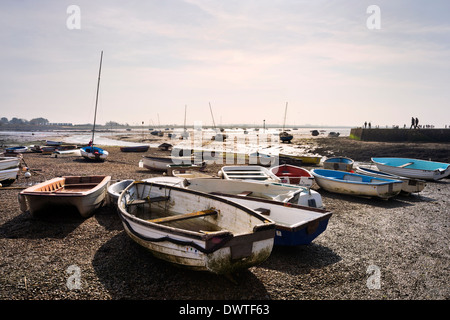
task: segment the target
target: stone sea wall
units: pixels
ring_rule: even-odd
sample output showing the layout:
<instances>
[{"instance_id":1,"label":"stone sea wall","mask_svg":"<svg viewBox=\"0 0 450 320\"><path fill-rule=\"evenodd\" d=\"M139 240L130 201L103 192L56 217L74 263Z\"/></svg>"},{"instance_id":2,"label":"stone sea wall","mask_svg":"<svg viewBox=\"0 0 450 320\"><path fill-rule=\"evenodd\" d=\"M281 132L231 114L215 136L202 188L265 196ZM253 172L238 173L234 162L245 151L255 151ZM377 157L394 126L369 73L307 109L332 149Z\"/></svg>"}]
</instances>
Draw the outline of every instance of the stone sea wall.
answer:
<instances>
[{"instance_id":1,"label":"stone sea wall","mask_svg":"<svg viewBox=\"0 0 450 320\"><path fill-rule=\"evenodd\" d=\"M411 129L389 128L373 128L369 129L365 128L352 128L349 136L353 139L365 141L395 142L450 142L450 129L445 128L439 129Z\"/></svg>"}]
</instances>

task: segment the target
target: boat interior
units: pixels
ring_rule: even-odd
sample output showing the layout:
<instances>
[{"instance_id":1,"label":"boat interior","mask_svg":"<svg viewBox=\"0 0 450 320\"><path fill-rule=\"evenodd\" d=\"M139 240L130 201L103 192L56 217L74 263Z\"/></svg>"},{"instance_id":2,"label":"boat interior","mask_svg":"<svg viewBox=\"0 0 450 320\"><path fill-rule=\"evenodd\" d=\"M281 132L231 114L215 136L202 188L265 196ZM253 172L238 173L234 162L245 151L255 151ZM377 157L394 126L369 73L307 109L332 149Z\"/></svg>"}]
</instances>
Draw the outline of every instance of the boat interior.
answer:
<instances>
[{"instance_id":1,"label":"boat interior","mask_svg":"<svg viewBox=\"0 0 450 320\"><path fill-rule=\"evenodd\" d=\"M103 181L107 177L103 176L71 176L69 177L61 177L52 179L44 183L38 184L33 187L29 188L28 192L42 192L46 193L69 192L81 192L89 190L93 188Z\"/></svg>"}]
</instances>

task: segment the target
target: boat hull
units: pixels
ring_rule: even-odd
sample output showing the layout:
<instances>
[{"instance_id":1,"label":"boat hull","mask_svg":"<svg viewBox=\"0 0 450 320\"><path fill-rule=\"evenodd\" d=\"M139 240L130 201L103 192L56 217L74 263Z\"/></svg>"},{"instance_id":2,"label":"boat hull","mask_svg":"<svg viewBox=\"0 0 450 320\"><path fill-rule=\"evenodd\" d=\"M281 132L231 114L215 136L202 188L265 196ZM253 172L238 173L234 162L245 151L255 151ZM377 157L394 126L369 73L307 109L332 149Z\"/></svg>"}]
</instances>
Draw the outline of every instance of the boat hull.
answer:
<instances>
[{"instance_id":1,"label":"boat hull","mask_svg":"<svg viewBox=\"0 0 450 320\"><path fill-rule=\"evenodd\" d=\"M108 204L117 207L117 202L120 195L122 191L132 183L135 181L132 179L125 179L127 180L122 180L114 183L110 185L107 189L107 193L108 195L107 200Z\"/></svg>"},{"instance_id":2,"label":"boat hull","mask_svg":"<svg viewBox=\"0 0 450 320\"><path fill-rule=\"evenodd\" d=\"M84 219L92 215L94 211L104 205L107 193L107 188L111 178L110 176L66 176L68 177L55 178L28 188L19 193L19 202L21 210L24 212L29 211L33 216L46 210L53 210L60 207L75 207Z\"/></svg>"},{"instance_id":3,"label":"boat hull","mask_svg":"<svg viewBox=\"0 0 450 320\"><path fill-rule=\"evenodd\" d=\"M269 182L255 182L235 180L229 180L214 178L196 178L187 180L176 177L156 177L143 180L147 181L172 185L183 187L206 193L213 193L217 192L240 196L246 198L254 198L258 200L272 200L289 205L293 204L316 208L323 208L322 196L317 192L308 188L304 187L285 184Z\"/></svg>"},{"instance_id":4,"label":"boat hull","mask_svg":"<svg viewBox=\"0 0 450 320\"><path fill-rule=\"evenodd\" d=\"M148 151L149 147L150 146L144 145L142 146L134 146L122 147L120 148L121 152L144 152Z\"/></svg>"},{"instance_id":5,"label":"boat hull","mask_svg":"<svg viewBox=\"0 0 450 320\"><path fill-rule=\"evenodd\" d=\"M88 146L90 147L85 147L80 149L81 156L87 160L102 161L106 160L109 154L106 150L96 147L92 147Z\"/></svg>"},{"instance_id":6,"label":"boat hull","mask_svg":"<svg viewBox=\"0 0 450 320\"><path fill-rule=\"evenodd\" d=\"M290 163L299 164L304 164L317 165L321 162L322 156L311 156L303 155L305 156L283 154L279 153L279 159L280 163L284 162L290 164Z\"/></svg>"},{"instance_id":7,"label":"boat hull","mask_svg":"<svg viewBox=\"0 0 450 320\"><path fill-rule=\"evenodd\" d=\"M384 179L372 177L341 171L322 169L313 169L311 172L315 178L316 183L322 188L330 192L351 195L366 197L376 197L384 199L388 199L399 194L401 190L402 182L398 180Z\"/></svg>"},{"instance_id":8,"label":"boat hull","mask_svg":"<svg viewBox=\"0 0 450 320\"><path fill-rule=\"evenodd\" d=\"M27 151L28 149L28 147L24 146L17 146L19 147L14 147L6 148L5 151L7 153L23 153Z\"/></svg>"},{"instance_id":9,"label":"boat hull","mask_svg":"<svg viewBox=\"0 0 450 320\"><path fill-rule=\"evenodd\" d=\"M214 194L228 200L233 201L259 212L275 222L276 228L274 241L274 245L279 246L291 246L308 245L326 230L329 220L333 213L322 209L313 208L291 204L285 204L270 200L253 199L241 197L234 195L219 193Z\"/></svg>"},{"instance_id":10,"label":"boat hull","mask_svg":"<svg viewBox=\"0 0 450 320\"><path fill-rule=\"evenodd\" d=\"M323 163L323 167L324 169L337 170L345 171L349 172L352 171L354 162L352 159L344 157L333 157L326 159Z\"/></svg>"},{"instance_id":11,"label":"boat hull","mask_svg":"<svg viewBox=\"0 0 450 320\"><path fill-rule=\"evenodd\" d=\"M418 179L402 177L384 172L363 167L358 167L355 172L358 173L381 178L393 179L402 181L402 192L405 194L417 193L422 191L426 185L426 181Z\"/></svg>"},{"instance_id":12,"label":"boat hull","mask_svg":"<svg viewBox=\"0 0 450 320\"><path fill-rule=\"evenodd\" d=\"M313 183L314 178L308 170L295 166L285 164L279 166L273 167L269 170L274 174L281 179L281 182L284 183L304 186L311 187Z\"/></svg>"},{"instance_id":13,"label":"boat hull","mask_svg":"<svg viewBox=\"0 0 450 320\"><path fill-rule=\"evenodd\" d=\"M440 180L450 175L450 164L415 159L401 158L372 158L372 160L380 171L404 177L427 180Z\"/></svg>"},{"instance_id":14,"label":"boat hull","mask_svg":"<svg viewBox=\"0 0 450 320\"><path fill-rule=\"evenodd\" d=\"M252 210L221 198L203 193L165 185L146 182L134 182L123 191L118 199L119 214L122 220L126 233L137 243L147 249L156 257L174 264L195 270L212 272L218 274L227 274L256 265L266 260L272 251L275 231L275 224ZM171 223L161 223L161 219L148 219L131 212L133 198L138 194L145 194L152 198L170 195L166 201L158 202L151 205L154 211L163 208L169 208L172 218L177 215L186 215L186 212L199 212L213 207L216 214L194 218L189 220L200 219L190 226ZM153 213L144 207L144 215Z\"/></svg>"},{"instance_id":15,"label":"boat hull","mask_svg":"<svg viewBox=\"0 0 450 320\"><path fill-rule=\"evenodd\" d=\"M22 158L12 157L0 157L0 170L12 169L18 167L20 163L21 159Z\"/></svg>"},{"instance_id":16,"label":"boat hull","mask_svg":"<svg viewBox=\"0 0 450 320\"><path fill-rule=\"evenodd\" d=\"M220 176L227 180L242 180L263 181L270 181L281 182L280 178L275 175L269 170L261 166L254 166L248 165L250 166L225 166L220 169L219 176Z\"/></svg>"},{"instance_id":17,"label":"boat hull","mask_svg":"<svg viewBox=\"0 0 450 320\"><path fill-rule=\"evenodd\" d=\"M192 157L163 157L143 156L141 162L140 166L150 170L159 171L167 171L170 169L185 168L201 168L205 166L205 162L203 162L199 165L195 164Z\"/></svg>"},{"instance_id":18,"label":"boat hull","mask_svg":"<svg viewBox=\"0 0 450 320\"><path fill-rule=\"evenodd\" d=\"M3 184L8 184L6 185L13 183L17 178L19 170L19 168L9 168L11 169L0 170L0 182Z\"/></svg>"}]
</instances>

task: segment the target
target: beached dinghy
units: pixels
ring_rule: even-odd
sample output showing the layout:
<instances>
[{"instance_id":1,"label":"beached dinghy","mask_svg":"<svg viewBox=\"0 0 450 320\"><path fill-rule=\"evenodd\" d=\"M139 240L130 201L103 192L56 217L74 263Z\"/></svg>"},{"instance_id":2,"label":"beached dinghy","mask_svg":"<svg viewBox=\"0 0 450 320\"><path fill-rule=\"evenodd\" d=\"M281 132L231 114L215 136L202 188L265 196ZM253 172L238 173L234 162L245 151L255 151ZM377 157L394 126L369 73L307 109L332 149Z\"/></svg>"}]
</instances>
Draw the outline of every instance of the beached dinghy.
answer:
<instances>
[{"instance_id":1,"label":"beached dinghy","mask_svg":"<svg viewBox=\"0 0 450 320\"><path fill-rule=\"evenodd\" d=\"M402 181L375 177L342 171L337 170L319 169L314 169L310 171L314 177L317 184L322 188L328 191L338 193L366 197L377 197L387 199L397 195L401 192Z\"/></svg>"},{"instance_id":2,"label":"beached dinghy","mask_svg":"<svg viewBox=\"0 0 450 320\"><path fill-rule=\"evenodd\" d=\"M126 179L124 180L118 181L114 183L109 185L107 189L108 197L108 204L117 207L117 205L118 199L122 191L132 183L135 181L132 179Z\"/></svg>"},{"instance_id":3,"label":"beached dinghy","mask_svg":"<svg viewBox=\"0 0 450 320\"><path fill-rule=\"evenodd\" d=\"M428 180L439 180L450 175L450 164L409 158L372 158L372 160L380 171L385 172L404 177Z\"/></svg>"},{"instance_id":4,"label":"beached dinghy","mask_svg":"<svg viewBox=\"0 0 450 320\"><path fill-rule=\"evenodd\" d=\"M0 183L3 185L8 185L12 183L16 180L18 175L19 169L17 166L16 168L12 168L3 170L0 170Z\"/></svg>"},{"instance_id":5,"label":"beached dinghy","mask_svg":"<svg viewBox=\"0 0 450 320\"><path fill-rule=\"evenodd\" d=\"M247 166L243 165L243 166L223 166L219 172L219 176L225 179L230 180L245 180L266 181L270 181L279 182L282 180L267 169L261 166L250 166L252 165Z\"/></svg>"},{"instance_id":6,"label":"beached dinghy","mask_svg":"<svg viewBox=\"0 0 450 320\"><path fill-rule=\"evenodd\" d=\"M284 183L304 186L311 187L313 183L314 178L309 171L305 169L300 167L287 164L282 164L284 165L277 166L270 168L271 172L281 179L281 182Z\"/></svg>"},{"instance_id":7,"label":"beached dinghy","mask_svg":"<svg viewBox=\"0 0 450 320\"><path fill-rule=\"evenodd\" d=\"M29 147L23 146L18 146L14 147L10 147L5 149L5 152L8 153L17 153L15 154L27 152L28 148Z\"/></svg>"},{"instance_id":8,"label":"beached dinghy","mask_svg":"<svg viewBox=\"0 0 450 320\"><path fill-rule=\"evenodd\" d=\"M144 152L148 151L149 147L148 145L142 145L138 146L126 146L120 147L121 152Z\"/></svg>"},{"instance_id":9,"label":"beached dinghy","mask_svg":"<svg viewBox=\"0 0 450 320\"><path fill-rule=\"evenodd\" d=\"M272 200L284 203L289 203L318 208L323 208L322 198L319 193L309 188L293 185L269 182L254 182L242 180L228 180L216 178L195 178L186 180L191 184L191 188L205 193L218 192L245 197L250 197L260 199ZM179 183L179 177L156 177L143 180L146 181L169 184L171 180L175 186Z\"/></svg>"},{"instance_id":10,"label":"beached dinghy","mask_svg":"<svg viewBox=\"0 0 450 320\"><path fill-rule=\"evenodd\" d=\"M80 149L81 156L86 159L88 160L103 161L108 157L109 153L105 150L101 148L93 146L88 146Z\"/></svg>"},{"instance_id":11,"label":"beached dinghy","mask_svg":"<svg viewBox=\"0 0 450 320\"><path fill-rule=\"evenodd\" d=\"M332 213L323 209L314 208L288 203L290 204L272 200L233 194L218 191L211 193L225 199L236 202L260 213L266 216L276 223L276 228L274 244L279 245L292 246L309 244L322 233L325 231ZM179 186L192 190L200 191L204 191L205 187L199 179L185 179L170 177L149 178L147 181L154 181L158 183Z\"/></svg>"},{"instance_id":12,"label":"beached dinghy","mask_svg":"<svg viewBox=\"0 0 450 320\"><path fill-rule=\"evenodd\" d=\"M362 166L356 168L355 173L363 174L365 175L388 179L399 180L403 182L401 192L404 194L408 194L421 192L425 187L427 183L423 180L410 178L402 177L388 173Z\"/></svg>"},{"instance_id":13,"label":"beached dinghy","mask_svg":"<svg viewBox=\"0 0 450 320\"><path fill-rule=\"evenodd\" d=\"M296 165L306 165L304 164L311 165L317 165L321 162L322 156L308 155L298 155L284 154L280 153L279 156L279 163L293 164Z\"/></svg>"},{"instance_id":14,"label":"beached dinghy","mask_svg":"<svg viewBox=\"0 0 450 320\"><path fill-rule=\"evenodd\" d=\"M172 263L195 270L208 271L218 274L227 274L256 265L264 261L269 257L273 247L275 228L274 222L248 208L216 196L183 188L141 181L135 181L122 192L118 200L119 214L126 232L135 242L148 249L154 256Z\"/></svg>"},{"instance_id":15,"label":"beached dinghy","mask_svg":"<svg viewBox=\"0 0 450 320\"><path fill-rule=\"evenodd\" d=\"M3 170L15 168L19 166L21 159L22 158L16 157L0 157L0 170Z\"/></svg>"},{"instance_id":16,"label":"beached dinghy","mask_svg":"<svg viewBox=\"0 0 450 320\"><path fill-rule=\"evenodd\" d=\"M69 206L73 206L77 208L81 216L85 218L91 216L97 208L101 207L105 203L107 192L107 188L111 178L110 176L65 176L52 179L35 185L24 190L19 193L19 197L20 209L24 212L29 211L32 215L45 209L51 209L56 207Z\"/></svg>"},{"instance_id":17,"label":"beached dinghy","mask_svg":"<svg viewBox=\"0 0 450 320\"><path fill-rule=\"evenodd\" d=\"M354 162L352 159L345 157L330 157L332 158L325 159L323 163L323 168L326 169L335 170L348 171L348 172L352 171Z\"/></svg>"},{"instance_id":18,"label":"beached dinghy","mask_svg":"<svg viewBox=\"0 0 450 320\"><path fill-rule=\"evenodd\" d=\"M190 157L167 157L147 156L143 156L138 166L148 169L156 171L168 171L169 167L173 169L178 167L183 168L199 168L197 169L203 168L207 164L203 161L198 164L194 162L194 158L189 156Z\"/></svg>"}]
</instances>

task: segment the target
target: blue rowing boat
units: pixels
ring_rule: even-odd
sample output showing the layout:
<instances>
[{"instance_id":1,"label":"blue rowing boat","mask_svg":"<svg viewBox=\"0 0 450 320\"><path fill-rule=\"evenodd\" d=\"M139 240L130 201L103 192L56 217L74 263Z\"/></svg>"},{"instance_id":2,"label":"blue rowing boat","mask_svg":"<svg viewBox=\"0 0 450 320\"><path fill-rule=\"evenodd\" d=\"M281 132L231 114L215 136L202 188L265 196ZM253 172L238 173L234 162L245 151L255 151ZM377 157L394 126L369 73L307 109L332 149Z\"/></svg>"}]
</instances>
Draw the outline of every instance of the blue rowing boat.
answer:
<instances>
[{"instance_id":1,"label":"blue rowing boat","mask_svg":"<svg viewBox=\"0 0 450 320\"><path fill-rule=\"evenodd\" d=\"M352 159L345 157L334 157L324 160L323 165L324 169L338 170L345 171L352 171L354 162Z\"/></svg>"},{"instance_id":2,"label":"blue rowing boat","mask_svg":"<svg viewBox=\"0 0 450 320\"><path fill-rule=\"evenodd\" d=\"M402 181L375 177L359 174L336 170L320 169L314 169L310 171L314 177L317 184L322 188L328 191L336 193L344 194L367 197L378 197L384 199L390 198L400 193L402 186Z\"/></svg>"},{"instance_id":3,"label":"blue rowing boat","mask_svg":"<svg viewBox=\"0 0 450 320\"><path fill-rule=\"evenodd\" d=\"M428 180L439 180L450 175L450 164L409 158L372 158L372 160L380 171L389 173L404 177Z\"/></svg>"}]
</instances>

